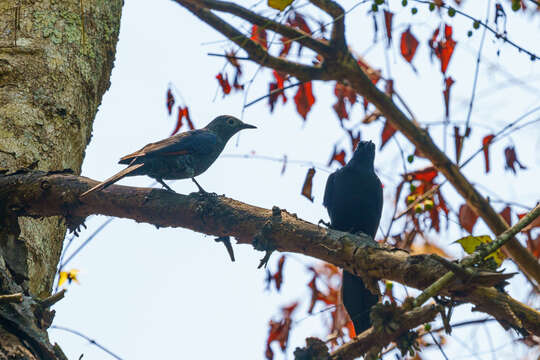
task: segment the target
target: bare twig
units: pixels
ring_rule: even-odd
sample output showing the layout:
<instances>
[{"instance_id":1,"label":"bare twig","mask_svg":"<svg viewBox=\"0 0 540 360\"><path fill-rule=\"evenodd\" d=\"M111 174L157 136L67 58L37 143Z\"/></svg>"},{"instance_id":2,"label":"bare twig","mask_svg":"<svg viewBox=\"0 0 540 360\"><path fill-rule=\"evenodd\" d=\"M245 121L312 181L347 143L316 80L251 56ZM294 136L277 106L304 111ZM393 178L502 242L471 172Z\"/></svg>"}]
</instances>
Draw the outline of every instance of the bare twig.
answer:
<instances>
[{"instance_id":1,"label":"bare twig","mask_svg":"<svg viewBox=\"0 0 540 360\"><path fill-rule=\"evenodd\" d=\"M118 360L122 360L122 358L117 355L110 350L105 347L97 342L93 339L76 330L61 326L53 325L49 328L65 331L71 333L80 337L86 340L93 345L94 345L102 350L114 358Z\"/></svg>"},{"instance_id":2,"label":"bare twig","mask_svg":"<svg viewBox=\"0 0 540 360\"><path fill-rule=\"evenodd\" d=\"M0 295L0 303L18 303L22 302L23 298L23 294L21 293L16 293L14 294Z\"/></svg>"}]
</instances>

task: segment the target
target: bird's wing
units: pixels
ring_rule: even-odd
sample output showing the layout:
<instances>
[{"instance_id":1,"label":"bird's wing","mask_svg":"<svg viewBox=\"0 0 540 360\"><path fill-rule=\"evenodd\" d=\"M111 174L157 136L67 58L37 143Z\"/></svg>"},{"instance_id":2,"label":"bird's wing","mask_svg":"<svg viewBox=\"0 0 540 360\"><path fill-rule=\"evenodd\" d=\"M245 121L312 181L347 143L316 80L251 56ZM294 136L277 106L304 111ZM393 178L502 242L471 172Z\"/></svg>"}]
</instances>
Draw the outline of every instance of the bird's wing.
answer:
<instances>
[{"instance_id":1,"label":"bird's wing","mask_svg":"<svg viewBox=\"0 0 540 360\"><path fill-rule=\"evenodd\" d=\"M214 133L204 130L195 130L176 135L154 143L149 144L137 151L131 154L125 156L120 159L119 163L124 164L129 164L133 159L143 157L153 156L157 155L162 156L172 156L188 154L200 154L202 155L211 153L214 150L217 143L217 137Z\"/></svg>"},{"instance_id":2,"label":"bird's wing","mask_svg":"<svg viewBox=\"0 0 540 360\"><path fill-rule=\"evenodd\" d=\"M336 172L333 172L328 178L326 183L323 201L323 205L327 208L331 208L331 202L333 198L333 192L334 188L335 176Z\"/></svg>"}]
</instances>

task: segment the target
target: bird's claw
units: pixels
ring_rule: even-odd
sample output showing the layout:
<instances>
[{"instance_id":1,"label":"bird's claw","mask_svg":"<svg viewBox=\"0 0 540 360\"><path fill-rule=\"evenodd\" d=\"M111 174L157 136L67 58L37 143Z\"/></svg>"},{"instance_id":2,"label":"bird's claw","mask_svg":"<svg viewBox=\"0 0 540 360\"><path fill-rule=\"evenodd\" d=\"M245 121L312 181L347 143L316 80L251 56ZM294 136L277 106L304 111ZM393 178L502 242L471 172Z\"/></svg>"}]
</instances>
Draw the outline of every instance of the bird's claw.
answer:
<instances>
[{"instance_id":1,"label":"bird's claw","mask_svg":"<svg viewBox=\"0 0 540 360\"><path fill-rule=\"evenodd\" d=\"M331 223L329 222L323 221L325 220L320 219L317 224L318 226L322 224L323 225L327 227L327 228L331 228Z\"/></svg>"},{"instance_id":2,"label":"bird's claw","mask_svg":"<svg viewBox=\"0 0 540 360\"><path fill-rule=\"evenodd\" d=\"M264 257L261 259L259 264L257 268L259 269L264 266L266 269L269 260L274 250L272 249L268 250L266 250Z\"/></svg>"}]
</instances>

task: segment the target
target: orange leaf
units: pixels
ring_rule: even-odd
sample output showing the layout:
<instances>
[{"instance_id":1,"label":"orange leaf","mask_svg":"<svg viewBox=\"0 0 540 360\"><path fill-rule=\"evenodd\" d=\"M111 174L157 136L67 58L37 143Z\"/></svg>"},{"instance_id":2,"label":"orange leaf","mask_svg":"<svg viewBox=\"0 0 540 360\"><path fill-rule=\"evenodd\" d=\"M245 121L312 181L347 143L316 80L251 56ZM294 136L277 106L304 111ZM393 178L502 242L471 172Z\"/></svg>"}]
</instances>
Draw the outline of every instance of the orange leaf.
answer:
<instances>
[{"instance_id":1,"label":"orange leaf","mask_svg":"<svg viewBox=\"0 0 540 360\"><path fill-rule=\"evenodd\" d=\"M499 214L500 214L507 224L507 225L511 226L512 223L511 218L511 210L510 206L506 206Z\"/></svg>"},{"instance_id":2,"label":"orange leaf","mask_svg":"<svg viewBox=\"0 0 540 360\"><path fill-rule=\"evenodd\" d=\"M494 137L494 135L486 135L482 140L483 149L485 161L485 172L489 174L490 169L489 154L489 148L491 141Z\"/></svg>"},{"instance_id":3,"label":"orange leaf","mask_svg":"<svg viewBox=\"0 0 540 360\"><path fill-rule=\"evenodd\" d=\"M175 102L175 99L170 88L167 91L166 105L167 107L168 113L170 116L172 112L172 108Z\"/></svg>"},{"instance_id":4,"label":"orange leaf","mask_svg":"<svg viewBox=\"0 0 540 360\"><path fill-rule=\"evenodd\" d=\"M262 46L265 50L268 48L267 43L267 34L265 29L264 28L260 28L256 25L253 25L250 39L254 41L256 43Z\"/></svg>"},{"instance_id":5,"label":"orange leaf","mask_svg":"<svg viewBox=\"0 0 540 360\"><path fill-rule=\"evenodd\" d=\"M526 166L522 165L517 158L517 153L516 155L515 147L511 146L505 148L504 152L506 164L504 169L511 170L515 175L516 173L515 164L517 164L522 170L527 169Z\"/></svg>"},{"instance_id":6,"label":"orange leaf","mask_svg":"<svg viewBox=\"0 0 540 360\"><path fill-rule=\"evenodd\" d=\"M472 234L473 228L476 223L478 219L478 215L467 205L469 204L462 204L459 210L459 221L461 226L470 233Z\"/></svg>"},{"instance_id":7,"label":"orange leaf","mask_svg":"<svg viewBox=\"0 0 540 360\"><path fill-rule=\"evenodd\" d=\"M307 198L308 198L312 203L314 199L312 195L312 182L316 171L315 168L310 168L307 173L306 176L302 189L301 194Z\"/></svg>"},{"instance_id":8,"label":"orange leaf","mask_svg":"<svg viewBox=\"0 0 540 360\"><path fill-rule=\"evenodd\" d=\"M273 75L276 81L269 84L269 90L270 94L269 99L270 111L273 112L274 107L276 103L280 96L282 97L283 104L287 102L287 98L283 90L284 88L284 81L288 79L288 75L274 70ZM283 91L276 91L280 89Z\"/></svg>"},{"instance_id":9,"label":"orange leaf","mask_svg":"<svg viewBox=\"0 0 540 360\"><path fill-rule=\"evenodd\" d=\"M347 130L348 133L351 140L353 153L361 139L361 133L359 130L355 136L352 130Z\"/></svg>"},{"instance_id":10,"label":"orange leaf","mask_svg":"<svg viewBox=\"0 0 540 360\"><path fill-rule=\"evenodd\" d=\"M452 38L452 27L445 24L444 29L444 38L437 41L437 39L439 36L439 28L436 29L433 35L431 40L429 41L429 45L433 52L440 61L441 65L441 71L443 74L446 73L447 68L455 47L457 43Z\"/></svg>"},{"instance_id":11,"label":"orange leaf","mask_svg":"<svg viewBox=\"0 0 540 360\"><path fill-rule=\"evenodd\" d=\"M299 84L298 90L294 97L294 100L296 105L297 111L303 118L305 120L312 106L316 102L312 92L312 86L311 81Z\"/></svg>"},{"instance_id":12,"label":"orange leaf","mask_svg":"<svg viewBox=\"0 0 540 360\"><path fill-rule=\"evenodd\" d=\"M286 350L288 340L290 331L292 324L292 320L291 316L298 304L297 301L289 306L282 308L283 319L277 321L269 320L270 329L267 341L265 355L268 360L273 359L273 352L270 346L272 342L277 341L279 344L282 351Z\"/></svg>"},{"instance_id":13,"label":"orange leaf","mask_svg":"<svg viewBox=\"0 0 540 360\"><path fill-rule=\"evenodd\" d=\"M283 280L283 269L285 261L285 257L283 254L278 261L278 267L276 271L277 272L272 275L268 270L266 282L267 284L267 289L269 288L271 283L274 282L277 290L279 293Z\"/></svg>"},{"instance_id":14,"label":"orange leaf","mask_svg":"<svg viewBox=\"0 0 540 360\"><path fill-rule=\"evenodd\" d=\"M455 82L452 77L449 77L445 78L445 90L443 90L443 94L445 103L445 118L448 119L449 117L449 109L450 91L452 86Z\"/></svg>"},{"instance_id":15,"label":"orange leaf","mask_svg":"<svg viewBox=\"0 0 540 360\"><path fill-rule=\"evenodd\" d=\"M400 47L401 53L407 62L411 63L414 56L419 43L415 36L410 32L410 26L407 30L402 33L401 38Z\"/></svg>"},{"instance_id":16,"label":"orange leaf","mask_svg":"<svg viewBox=\"0 0 540 360\"><path fill-rule=\"evenodd\" d=\"M392 37L392 23L393 15L395 15L391 12L386 10L384 10L384 16L386 32L387 37L388 41L388 46L389 48L391 43Z\"/></svg>"},{"instance_id":17,"label":"orange leaf","mask_svg":"<svg viewBox=\"0 0 540 360\"><path fill-rule=\"evenodd\" d=\"M381 144L380 148L381 150L391 137L395 134L396 130L392 124L387 120L386 120L381 136Z\"/></svg>"},{"instance_id":18,"label":"orange leaf","mask_svg":"<svg viewBox=\"0 0 540 360\"><path fill-rule=\"evenodd\" d=\"M333 153L328 163L328 167L329 166L335 161L339 162L342 166L345 166L346 162L345 161L345 155L346 155L344 150L341 150L338 154L337 149L337 147L334 147Z\"/></svg>"},{"instance_id":19,"label":"orange leaf","mask_svg":"<svg viewBox=\"0 0 540 360\"><path fill-rule=\"evenodd\" d=\"M282 42L283 46L279 54L279 57L286 57L288 54L291 48L292 42L291 40L285 37L281 37L280 40Z\"/></svg>"},{"instance_id":20,"label":"orange leaf","mask_svg":"<svg viewBox=\"0 0 540 360\"><path fill-rule=\"evenodd\" d=\"M231 91L231 87L229 83L226 73L224 78L223 74L219 73L217 76L216 74L216 78L223 91L224 95L229 94Z\"/></svg>"}]
</instances>

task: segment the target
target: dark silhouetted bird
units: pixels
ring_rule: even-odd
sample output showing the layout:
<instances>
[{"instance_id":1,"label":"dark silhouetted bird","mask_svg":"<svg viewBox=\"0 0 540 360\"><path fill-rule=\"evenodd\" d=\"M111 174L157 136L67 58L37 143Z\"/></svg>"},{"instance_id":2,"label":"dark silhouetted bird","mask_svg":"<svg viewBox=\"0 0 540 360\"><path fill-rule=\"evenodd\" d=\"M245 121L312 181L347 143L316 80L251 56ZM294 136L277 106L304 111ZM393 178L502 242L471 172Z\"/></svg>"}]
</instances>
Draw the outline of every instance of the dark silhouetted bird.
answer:
<instances>
[{"instance_id":1,"label":"dark silhouetted bird","mask_svg":"<svg viewBox=\"0 0 540 360\"><path fill-rule=\"evenodd\" d=\"M201 192L205 192L194 178L208 169L221 153L228 140L242 129L256 128L255 126L247 124L232 116L223 115L217 117L204 128L180 133L163 140L149 144L137 151L121 158L119 163L128 165L128 167L80 195L84 197L93 192L101 190L127 176L146 175L155 179L168 190L172 191L163 179L182 179L191 178Z\"/></svg>"},{"instance_id":2,"label":"dark silhouetted bird","mask_svg":"<svg viewBox=\"0 0 540 360\"><path fill-rule=\"evenodd\" d=\"M375 145L370 141L360 141L351 159L346 165L329 176L326 185L323 204L328 210L331 228L352 233L362 232L374 237L378 228L381 215L383 202L382 191L382 185L374 170ZM378 296L371 293L366 287L361 278L349 272L344 270L342 284L342 294L344 306L353 322L356 333L360 334L372 325L369 316L371 307L378 302Z\"/></svg>"}]
</instances>

